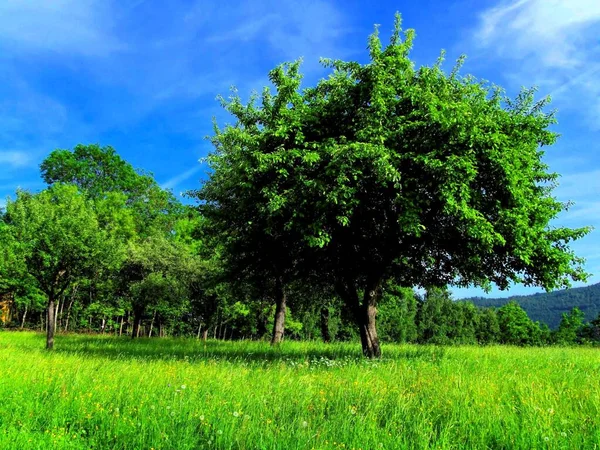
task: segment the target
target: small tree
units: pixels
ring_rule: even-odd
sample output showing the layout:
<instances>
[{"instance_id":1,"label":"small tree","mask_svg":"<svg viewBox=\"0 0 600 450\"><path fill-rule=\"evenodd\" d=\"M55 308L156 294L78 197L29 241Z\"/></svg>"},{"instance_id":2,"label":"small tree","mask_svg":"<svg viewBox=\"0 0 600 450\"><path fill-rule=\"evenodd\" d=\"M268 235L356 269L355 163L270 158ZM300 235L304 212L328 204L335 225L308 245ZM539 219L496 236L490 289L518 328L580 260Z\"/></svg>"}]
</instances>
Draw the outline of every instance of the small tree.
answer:
<instances>
[{"instance_id":1,"label":"small tree","mask_svg":"<svg viewBox=\"0 0 600 450\"><path fill-rule=\"evenodd\" d=\"M579 342L585 326L584 322L585 314L575 306L569 313L563 313L561 321L554 337L555 343L562 345L573 345Z\"/></svg>"},{"instance_id":2,"label":"small tree","mask_svg":"<svg viewBox=\"0 0 600 450\"><path fill-rule=\"evenodd\" d=\"M481 344L488 344L500 342L500 325L498 319L497 311L492 308L485 308L479 311L479 319L477 323L476 336L477 341Z\"/></svg>"},{"instance_id":3,"label":"small tree","mask_svg":"<svg viewBox=\"0 0 600 450\"><path fill-rule=\"evenodd\" d=\"M104 266L109 265L112 257L111 241L99 226L93 206L78 190L75 186L58 184L35 195L21 191L17 192L16 200L7 204L6 221L15 244L14 251L18 262L35 282L37 288L47 296L47 338L46 347L51 350L54 345L55 322L56 314L55 307L65 291L78 279L89 275Z\"/></svg>"},{"instance_id":4,"label":"small tree","mask_svg":"<svg viewBox=\"0 0 600 450\"><path fill-rule=\"evenodd\" d=\"M498 320L500 328L500 342L504 344L515 345L533 345L539 343L539 338L540 330L539 326L530 319L524 309L516 301L511 301L498 309Z\"/></svg>"}]
</instances>

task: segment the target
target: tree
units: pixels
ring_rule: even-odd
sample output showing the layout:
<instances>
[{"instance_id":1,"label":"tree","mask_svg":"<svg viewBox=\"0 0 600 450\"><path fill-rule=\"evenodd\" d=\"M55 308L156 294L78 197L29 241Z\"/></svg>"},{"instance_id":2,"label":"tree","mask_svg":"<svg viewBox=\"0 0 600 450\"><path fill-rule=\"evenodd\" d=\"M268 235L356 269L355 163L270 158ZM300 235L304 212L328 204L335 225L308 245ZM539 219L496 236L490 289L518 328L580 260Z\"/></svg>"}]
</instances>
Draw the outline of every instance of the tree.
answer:
<instances>
[{"instance_id":1,"label":"tree","mask_svg":"<svg viewBox=\"0 0 600 450\"><path fill-rule=\"evenodd\" d=\"M554 336L555 342L561 345L573 345L579 342L580 338L585 326L584 321L584 314L579 308L575 307L568 313L563 313L561 322Z\"/></svg>"},{"instance_id":2,"label":"tree","mask_svg":"<svg viewBox=\"0 0 600 450\"><path fill-rule=\"evenodd\" d=\"M273 96L266 91L262 99L263 107L258 109L251 105L244 107L237 96L232 98L230 102L221 99L223 107L238 118L238 125L225 127L222 131L215 125L215 136L211 139L216 151L208 157L213 173L199 190L188 193L202 202L200 209L209 222L213 234L219 237L228 278L251 284L266 297L273 298L275 305L272 339L272 344L278 344L283 337L287 303L288 285L298 278L300 255L302 248L302 235L286 227L285 218L277 213L277 192L273 191L269 178L272 165L268 156L289 145L289 130L297 126L295 113L287 107L290 103L297 105L302 102L302 96L297 92L299 85L298 71L299 63L288 65L288 71L278 67L270 73L270 79L278 88L278 94Z\"/></svg>"},{"instance_id":3,"label":"tree","mask_svg":"<svg viewBox=\"0 0 600 450\"><path fill-rule=\"evenodd\" d=\"M66 290L80 277L88 276L111 262L112 249L111 241L100 227L92 204L78 191L77 186L58 184L35 195L21 191L17 192L16 200L7 204L6 222L15 244L14 250L16 259L35 283L37 288L47 296L47 348L52 350L54 343L56 305Z\"/></svg>"},{"instance_id":4,"label":"tree","mask_svg":"<svg viewBox=\"0 0 600 450\"><path fill-rule=\"evenodd\" d=\"M438 344L450 344L450 320L452 313L453 305L448 290L444 288L430 288L426 292L422 299L418 302L418 309L416 319L418 334L418 341L421 343Z\"/></svg>"},{"instance_id":5,"label":"tree","mask_svg":"<svg viewBox=\"0 0 600 450\"><path fill-rule=\"evenodd\" d=\"M181 317L187 308L190 286L197 275L197 271L200 266L185 246L161 235L156 235L137 243L130 243L125 261L121 269L122 294L130 299L134 315L132 338L137 337L141 322L146 312L151 309L155 321L158 311L166 312Z\"/></svg>"},{"instance_id":6,"label":"tree","mask_svg":"<svg viewBox=\"0 0 600 450\"><path fill-rule=\"evenodd\" d=\"M479 318L476 330L476 338L479 344L490 344L499 342L500 338L500 325L498 319L497 311L492 308L482 308L479 313Z\"/></svg>"},{"instance_id":7,"label":"tree","mask_svg":"<svg viewBox=\"0 0 600 450\"><path fill-rule=\"evenodd\" d=\"M181 209L181 205L170 192L161 188L150 174L135 169L126 161L122 159L111 146L80 145L71 150L61 149L54 150L42 163L40 167L43 179L49 185L56 183L66 183L73 184L92 199L103 199L112 194L124 195L126 206L132 209L137 233L144 237L152 234L155 228L168 233Z\"/></svg>"},{"instance_id":8,"label":"tree","mask_svg":"<svg viewBox=\"0 0 600 450\"><path fill-rule=\"evenodd\" d=\"M517 302L512 301L498 309L497 313L500 330L500 342L504 344L513 345L534 345L542 343L540 338L541 330L538 323L534 323L527 315L527 314Z\"/></svg>"},{"instance_id":9,"label":"tree","mask_svg":"<svg viewBox=\"0 0 600 450\"><path fill-rule=\"evenodd\" d=\"M403 288L392 283L388 283L384 288L379 310L379 314L381 318L379 322L380 334L383 339L388 341L404 343L409 342L415 342L417 339L417 327L416 322L417 306L417 302L414 291L409 288Z\"/></svg>"},{"instance_id":10,"label":"tree","mask_svg":"<svg viewBox=\"0 0 600 450\"><path fill-rule=\"evenodd\" d=\"M376 325L377 307L386 279L404 286L478 285L487 288L493 283L505 290L512 283L541 286L548 290L587 278L580 259L570 249L568 243L585 235L590 229L553 228L549 224L566 206L551 195L557 176L542 162L543 147L554 143L557 135L549 129L555 118L544 111L547 101L534 102L534 90L525 90L514 100L506 99L500 89L468 76L458 76L460 61L449 75L441 69L443 57L433 66L416 69L409 56L415 32L401 30L399 16L389 45L383 49L376 32L369 40L370 63L326 61L326 66L333 68L333 74L315 87L299 91L301 77L297 63L280 66L269 74L277 94L264 90L258 107L256 96L245 106L236 94L225 105L238 122L217 133L217 151L210 157L213 171L199 198L218 211L236 203L239 220L222 224L229 236L243 236L247 246L263 250L263 264L256 269L288 267L297 274L306 266L319 267L319 274L335 287L358 326L364 355L377 358L381 353Z\"/></svg>"}]
</instances>

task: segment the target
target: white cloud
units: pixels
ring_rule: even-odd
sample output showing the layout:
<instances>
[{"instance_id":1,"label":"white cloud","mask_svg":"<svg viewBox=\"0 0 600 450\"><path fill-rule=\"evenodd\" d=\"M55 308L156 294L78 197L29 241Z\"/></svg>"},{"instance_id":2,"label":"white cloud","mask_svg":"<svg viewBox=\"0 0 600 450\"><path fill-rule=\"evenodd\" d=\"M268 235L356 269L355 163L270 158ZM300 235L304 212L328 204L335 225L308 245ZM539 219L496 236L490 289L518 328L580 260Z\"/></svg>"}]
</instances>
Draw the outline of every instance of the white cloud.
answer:
<instances>
[{"instance_id":1,"label":"white cloud","mask_svg":"<svg viewBox=\"0 0 600 450\"><path fill-rule=\"evenodd\" d=\"M6 165L16 167L21 167L28 166L31 162L31 157L27 153L18 151L0 151L0 167Z\"/></svg>"},{"instance_id":2,"label":"white cloud","mask_svg":"<svg viewBox=\"0 0 600 450\"><path fill-rule=\"evenodd\" d=\"M0 40L7 42L25 49L37 51L49 51L67 54L74 54L90 56L105 55L119 49L121 45L111 33L114 23L114 17L108 7L109 2L94 0L3 0L0 4Z\"/></svg>"},{"instance_id":3,"label":"white cloud","mask_svg":"<svg viewBox=\"0 0 600 450\"><path fill-rule=\"evenodd\" d=\"M559 108L571 108L585 111L590 125L600 128L600 62L600 43L597 38L600 33L600 0L513 0L503 2L481 13L479 25L474 34L474 41L478 47L506 60L515 62L506 76L518 85L538 84L543 95L550 94Z\"/></svg>"},{"instance_id":4,"label":"white cloud","mask_svg":"<svg viewBox=\"0 0 600 450\"><path fill-rule=\"evenodd\" d=\"M164 189L172 189L184 181L190 178L201 170L201 165L197 165L182 173L175 176L164 183L160 186Z\"/></svg>"},{"instance_id":5,"label":"white cloud","mask_svg":"<svg viewBox=\"0 0 600 450\"><path fill-rule=\"evenodd\" d=\"M592 199L590 198L600 199L600 170L595 170L591 171L574 173L559 178L559 185L555 192L561 201Z\"/></svg>"}]
</instances>

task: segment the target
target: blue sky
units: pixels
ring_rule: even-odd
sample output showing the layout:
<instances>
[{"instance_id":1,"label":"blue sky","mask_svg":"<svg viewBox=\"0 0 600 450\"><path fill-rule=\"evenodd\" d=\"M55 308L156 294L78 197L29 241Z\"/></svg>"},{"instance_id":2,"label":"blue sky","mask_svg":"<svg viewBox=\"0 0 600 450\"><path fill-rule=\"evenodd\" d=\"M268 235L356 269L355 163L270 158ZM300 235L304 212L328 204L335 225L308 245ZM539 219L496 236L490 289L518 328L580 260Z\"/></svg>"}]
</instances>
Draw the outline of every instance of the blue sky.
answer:
<instances>
[{"instance_id":1,"label":"blue sky","mask_svg":"<svg viewBox=\"0 0 600 450\"><path fill-rule=\"evenodd\" d=\"M217 94L227 95L232 84L244 95L267 85L267 72L278 63L303 57L306 85L312 84L325 74L318 64L319 57L345 58L366 61L366 38L378 23L385 39L392 27L394 11L402 12L405 27L416 28L417 38L413 55L418 64L432 64L443 47L447 52L448 67L463 52L469 57L462 71L495 82L514 95L521 86L538 85L540 95L551 95L558 112L560 142L548 151L547 163L562 176L557 198L576 203L556 224L578 227L588 224L600 229L600 1L596 0L477 0L404 2L380 1L295 1L291 0L242 2L130 0L3 0L0 4L0 204L19 187L35 190L43 189L37 165L55 148L70 148L79 143L110 145L135 166L153 172L160 183L177 193L197 187L205 169L197 161L211 150L204 137L211 132L211 117L224 124L228 119L215 100ZM600 274L600 235L596 231L573 247L588 260L588 272ZM482 293L478 289L454 290L457 297ZM502 296L537 291L516 286ZM597 274L589 282L600 282Z\"/></svg>"}]
</instances>

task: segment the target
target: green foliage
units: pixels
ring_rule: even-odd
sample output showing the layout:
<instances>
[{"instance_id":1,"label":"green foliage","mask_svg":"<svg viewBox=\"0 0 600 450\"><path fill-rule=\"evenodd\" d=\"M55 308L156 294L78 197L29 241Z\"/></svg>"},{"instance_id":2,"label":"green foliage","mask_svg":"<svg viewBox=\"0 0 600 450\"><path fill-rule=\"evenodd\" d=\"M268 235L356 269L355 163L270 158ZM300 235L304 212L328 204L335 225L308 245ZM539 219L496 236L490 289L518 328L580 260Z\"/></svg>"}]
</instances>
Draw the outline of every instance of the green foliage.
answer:
<instances>
[{"instance_id":1,"label":"green foliage","mask_svg":"<svg viewBox=\"0 0 600 450\"><path fill-rule=\"evenodd\" d=\"M500 339L500 324L498 318L497 311L492 308L484 308L480 310L476 330L475 330L477 342L481 344L487 344L498 343Z\"/></svg>"},{"instance_id":2,"label":"green foliage","mask_svg":"<svg viewBox=\"0 0 600 450\"><path fill-rule=\"evenodd\" d=\"M81 277L89 276L113 263L114 243L106 233L100 228L96 214L91 204L78 190L75 186L58 184L36 195L21 191L17 193L17 199L8 203L6 217L9 232L16 243L14 247L14 256L17 262L36 284L36 288L42 291L50 298L58 299L71 284Z\"/></svg>"},{"instance_id":3,"label":"green foliage","mask_svg":"<svg viewBox=\"0 0 600 450\"><path fill-rule=\"evenodd\" d=\"M378 354L373 312L383 283L390 279L407 286L479 285L487 288L493 283L504 289L514 282L554 289L586 278L583 263L570 249L568 243L585 235L590 229L553 228L548 225L566 206L551 195L557 175L547 171L541 147L553 144L557 135L548 128L555 122L553 115L545 112L547 100L535 101L533 90L525 90L514 100L506 99L500 90L470 76L458 76L458 66L449 74L440 68L442 59L432 67L416 68L409 56L415 32L402 31L398 16L390 44L383 49L376 32L369 40L370 62L325 61L333 73L314 87L300 90L301 76L298 62L281 65L268 74L276 92L267 89L244 104L236 93L222 105L236 118L236 124L215 129L215 151L209 158L212 171L210 179L194 195L204 203L203 210L226 237L232 259L244 271L274 274L273 270L295 276L318 266L320 279L336 288L359 325L366 351ZM365 297L360 305L357 293L360 289ZM474 332L460 338L474 341Z\"/></svg>"},{"instance_id":4,"label":"green foliage","mask_svg":"<svg viewBox=\"0 0 600 450\"><path fill-rule=\"evenodd\" d=\"M486 307L500 307L510 301L517 301L520 305L534 321L539 321L547 324L550 328L555 329L559 326L563 313L567 313L571 311L573 307L579 308L585 315L586 321L590 321L597 317L600 312L600 283L589 286L556 291L552 292L505 298L471 298L467 300L474 302L477 306Z\"/></svg>"},{"instance_id":5,"label":"green foliage","mask_svg":"<svg viewBox=\"0 0 600 450\"><path fill-rule=\"evenodd\" d=\"M547 334L547 330L541 329L539 323L533 321L528 317L526 312L515 302L510 302L498 309L498 320L500 328L500 342L504 344L515 345L538 345L546 343Z\"/></svg>"},{"instance_id":6,"label":"green foliage","mask_svg":"<svg viewBox=\"0 0 600 450\"><path fill-rule=\"evenodd\" d=\"M132 211L132 220L138 233L145 236L153 233L157 229L168 233L175 217L181 211L181 206L169 191L161 189L151 175L136 170L127 162L120 157L112 147L101 147L97 145L78 145L72 150L54 150L41 164L42 177L47 184L64 183L73 184L92 199L105 199L110 203L124 202ZM131 227L132 223L127 223L127 228Z\"/></svg>"},{"instance_id":7,"label":"green foliage","mask_svg":"<svg viewBox=\"0 0 600 450\"><path fill-rule=\"evenodd\" d=\"M417 300L413 290L409 288L404 288L390 284L385 289L378 309L378 319L380 337L383 341L401 343L416 342L417 338L416 314L417 312Z\"/></svg>"},{"instance_id":8,"label":"green foliage","mask_svg":"<svg viewBox=\"0 0 600 450\"><path fill-rule=\"evenodd\" d=\"M554 336L556 343L563 345L573 345L578 343L582 336L584 329L584 313L575 306L569 313L563 313L561 322Z\"/></svg>"}]
</instances>

